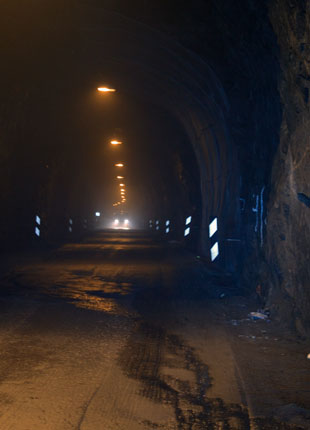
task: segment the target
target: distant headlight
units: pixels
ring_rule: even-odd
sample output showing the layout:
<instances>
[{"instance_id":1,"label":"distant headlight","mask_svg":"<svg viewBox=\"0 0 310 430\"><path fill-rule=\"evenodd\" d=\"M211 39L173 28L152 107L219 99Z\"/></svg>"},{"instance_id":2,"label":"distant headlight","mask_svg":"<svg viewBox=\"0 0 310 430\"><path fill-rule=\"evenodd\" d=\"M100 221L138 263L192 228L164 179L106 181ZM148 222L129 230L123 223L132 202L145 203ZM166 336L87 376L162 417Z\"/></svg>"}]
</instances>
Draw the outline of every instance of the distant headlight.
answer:
<instances>
[{"instance_id":1,"label":"distant headlight","mask_svg":"<svg viewBox=\"0 0 310 430\"><path fill-rule=\"evenodd\" d=\"M125 219L124 222L125 225L128 225L129 224L129 220L127 219Z\"/></svg>"},{"instance_id":2,"label":"distant headlight","mask_svg":"<svg viewBox=\"0 0 310 430\"><path fill-rule=\"evenodd\" d=\"M114 222L115 225L118 225L119 224L119 220L117 219L115 219Z\"/></svg>"}]
</instances>

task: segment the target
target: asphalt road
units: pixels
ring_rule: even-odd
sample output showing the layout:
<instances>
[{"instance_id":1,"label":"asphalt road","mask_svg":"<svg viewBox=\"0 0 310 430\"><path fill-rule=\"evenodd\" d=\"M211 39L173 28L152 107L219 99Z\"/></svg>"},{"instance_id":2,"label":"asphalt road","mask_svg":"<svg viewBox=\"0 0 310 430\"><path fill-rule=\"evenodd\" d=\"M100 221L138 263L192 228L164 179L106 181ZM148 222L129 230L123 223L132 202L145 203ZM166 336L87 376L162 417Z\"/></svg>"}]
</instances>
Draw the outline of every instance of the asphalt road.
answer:
<instances>
[{"instance_id":1,"label":"asphalt road","mask_svg":"<svg viewBox=\"0 0 310 430\"><path fill-rule=\"evenodd\" d=\"M184 250L137 233L123 232L98 232L82 242L67 244L41 258L36 256L14 266L2 276L0 303L0 430L150 430L154 429L181 430L219 429L226 430L269 429L284 429L293 428L264 417L256 418L254 411L255 396L251 396L239 367L231 340L224 327L216 323L216 311L212 311L212 305L207 306L208 294L200 295L201 279L197 260Z\"/></svg>"}]
</instances>

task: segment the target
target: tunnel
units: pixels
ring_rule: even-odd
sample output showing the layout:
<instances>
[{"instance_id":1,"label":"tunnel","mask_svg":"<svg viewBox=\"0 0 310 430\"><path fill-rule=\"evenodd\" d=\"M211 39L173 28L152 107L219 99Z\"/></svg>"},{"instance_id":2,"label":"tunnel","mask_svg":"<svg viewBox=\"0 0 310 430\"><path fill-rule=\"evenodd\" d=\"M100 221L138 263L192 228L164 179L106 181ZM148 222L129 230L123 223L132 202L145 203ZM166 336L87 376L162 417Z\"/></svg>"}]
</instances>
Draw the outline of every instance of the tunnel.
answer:
<instances>
[{"instance_id":1,"label":"tunnel","mask_svg":"<svg viewBox=\"0 0 310 430\"><path fill-rule=\"evenodd\" d=\"M35 306L54 308L60 324L68 318L64 332L83 316L70 309L89 291L96 290L88 308L95 313L84 318L94 337L103 312L107 326L116 324L130 340L115 359L125 375L138 383L133 356L156 354L154 347L145 352L139 338L173 355L176 363L185 359L183 370L196 372L197 394L191 392L191 382L162 373L139 366L142 391L158 385L156 394L143 394L150 401L174 405L176 425L148 418L139 422L127 417L134 412L107 412L112 420L87 422L87 405L76 428L264 429L308 428L310 399L298 376L289 376L291 391L298 392L298 397L270 393L270 411L284 422L266 420L266 408L249 389L264 380L258 363L255 379L243 363L251 361L251 347L240 346L240 357L234 340L281 339L281 350L272 351L287 357L294 341L298 357L307 366L306 350L310 334L309 251L310 230L309 147L308 141L310 61L309 0L206 0L180 1L70 0L64 1L12 0L1 5L1 33L0 184L2 196L0 234L3 321L28 314L40 324L44 319ZM208 386L213 367L198 355L204 318L210 310L211 327L206 333L223 333L216 323L219 314L242 331L231 334L232 346L219 346L209 334L208 340L218 354L235 355L237 382L245 393L239 402L216 382L211 390L216 400L206 400L200 388ZM188 346L169 330L173 315L182 315L184 305L200 335L191 335ZM109 319L117 307L129 307L117 323ZM70 428L52 417L43 429ZM27 419L8 419L15 429L26 430ZM250 336L251 325L262 322L261 333ZM166 326L160 324L151 303L163 313ZM216 373L222 359L209 353ZM42 322L42 336L53 329L46 322ZM127 326L122 320L134 307L133 316ZM290 391L271 375L278 390ZM261 399L268 390L267 386L257 389ZM101 281L106 285L104 294L96 289ZM65 264L73 278L62 272L61 264ZM128 328L143 320L136 332ZM102 394L103 403L109 404L109 395ZM80 330L80 339L86 339L84 328ZM283 370L292 365L283 359ZM256 347L263 351L269 347L263 344ZM127 392L131 406L136 401ZM233 366L223 358L222 366ZM224 377L222 387L231 384Z\"/></svg>"}]
</instances>

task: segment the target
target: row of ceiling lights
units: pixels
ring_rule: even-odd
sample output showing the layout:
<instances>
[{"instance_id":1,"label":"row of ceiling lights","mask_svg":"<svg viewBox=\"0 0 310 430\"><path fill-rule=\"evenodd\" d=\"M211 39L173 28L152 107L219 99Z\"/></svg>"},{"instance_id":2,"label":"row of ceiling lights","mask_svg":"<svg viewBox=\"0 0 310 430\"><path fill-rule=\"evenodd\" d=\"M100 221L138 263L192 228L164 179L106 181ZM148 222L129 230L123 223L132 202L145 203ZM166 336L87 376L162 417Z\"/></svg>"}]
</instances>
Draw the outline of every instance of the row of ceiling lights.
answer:
<instances>
[{"instance_id":1,"label":"row of ceiling lights","mask_svg":"<svg viewBox=\"0 0 310 430\"><path fill-rule=\"evenodd\" d=\"M116 178L118 181L120 180L119 184L120 188L120 194L121 200L113 204L113 206L125 205L126 201L126 193L125 184L123 180L125 179L124 176L117 175ZM107 93L116 92L116 90L111 88L105 87L99 87L96 89L100 92ZM111 140L110 143L111 145L118 146L123 144L124 143L118 140ZM115 167L119 168L123 168L125 164L121 163L117 163L116 162Z\"/></svg>"}]
</instances>

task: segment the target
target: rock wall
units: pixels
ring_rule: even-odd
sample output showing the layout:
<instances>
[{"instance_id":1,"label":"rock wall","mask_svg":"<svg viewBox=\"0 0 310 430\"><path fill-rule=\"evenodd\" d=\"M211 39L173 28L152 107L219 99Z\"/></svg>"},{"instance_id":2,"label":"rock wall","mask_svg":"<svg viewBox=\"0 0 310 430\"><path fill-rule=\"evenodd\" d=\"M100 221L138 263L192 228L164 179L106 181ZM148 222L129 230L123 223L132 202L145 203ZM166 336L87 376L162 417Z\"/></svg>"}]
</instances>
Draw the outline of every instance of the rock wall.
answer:
<instances>
[{"instance_id":1,"label":"rock wall","mask_svg":"<svg viewBox=\"0 0 310 430\"><path fill-rule=\"evenodd\" d=\"M282 77L279 84L279 89L283 106L283 116L280 134L280 142L274 162L272 171L270 199L268 204L267 231L265 250L266 265L262 265L261 276L262 283L268 290L268 304L273 310L275 315L290 325L294 325L300 333L310 335L310 187L310 126L309 103L310 71L310 0L275 0L270 9L270 18L276 34L280 48L280 60L282 71Z\"/></svg>"}]
</instances>

